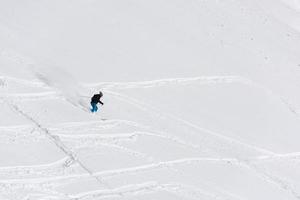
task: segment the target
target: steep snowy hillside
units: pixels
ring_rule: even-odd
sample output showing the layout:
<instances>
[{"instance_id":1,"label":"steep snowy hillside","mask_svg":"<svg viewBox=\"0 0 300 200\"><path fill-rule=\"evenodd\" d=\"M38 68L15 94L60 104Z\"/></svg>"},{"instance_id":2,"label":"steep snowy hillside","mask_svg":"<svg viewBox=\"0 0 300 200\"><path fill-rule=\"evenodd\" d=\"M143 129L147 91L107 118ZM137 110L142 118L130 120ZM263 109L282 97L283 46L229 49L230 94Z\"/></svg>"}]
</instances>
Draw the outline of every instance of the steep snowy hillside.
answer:
<instances>
[{"instance_id":1,"label":"steep snowy hillside","mask_svg":"<svg viewBox=\"0 0 300 200\"><path fill-rule=\"evenodd\" d=\"M193 0L188 1L178 0L151 1L121 0L102 1L92 0L62 0L36 1L2 0L0 6L0 200L94 200L98 199L189 200L266 200L300 200L300 135L300 4L299 0L227 0L223 1ZM92 114L89 110L90 97L101 90L105 94L98 113Z\"/></svg>"}]
</instances>

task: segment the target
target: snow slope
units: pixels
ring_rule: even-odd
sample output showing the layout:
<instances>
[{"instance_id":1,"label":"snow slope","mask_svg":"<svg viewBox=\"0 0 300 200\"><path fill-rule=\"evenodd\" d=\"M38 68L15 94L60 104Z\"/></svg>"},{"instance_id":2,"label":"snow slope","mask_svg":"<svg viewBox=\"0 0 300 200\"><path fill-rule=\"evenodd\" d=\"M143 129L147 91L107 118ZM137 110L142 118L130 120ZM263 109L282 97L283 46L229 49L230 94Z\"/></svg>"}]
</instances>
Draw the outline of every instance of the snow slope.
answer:
<instances>
[{"instance_id":1,"label":"snow slope","mask_svg":"<svg viewBox=\"0 0 300 200\"><path fill-rule=\"evenodd\" d=\"M125 1L68 0L36 1L2 0L0 7L0 200L82 200L113 199L210 200L214 199L227 200L300 200L300 148L299 144L300 117L300 16L298 0L237 0L214 1L201 0ZM91 95L100 90L104 92L104 105L97 114L91 114L88 109Z\"/></svg>"}]
</instances>

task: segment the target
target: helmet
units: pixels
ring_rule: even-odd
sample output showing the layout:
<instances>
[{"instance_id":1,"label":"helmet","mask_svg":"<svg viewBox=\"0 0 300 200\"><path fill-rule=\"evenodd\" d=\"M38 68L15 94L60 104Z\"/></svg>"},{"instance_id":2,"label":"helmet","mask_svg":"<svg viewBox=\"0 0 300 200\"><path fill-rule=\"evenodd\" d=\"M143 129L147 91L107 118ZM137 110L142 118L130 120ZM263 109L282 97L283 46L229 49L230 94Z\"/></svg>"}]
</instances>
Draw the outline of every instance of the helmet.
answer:
<instances>
[{"instance_id":1,"label":"helmet","mask_svg":"<svg viewBox=\"0 0 300 200\"><path fill-rule=\"evenodd\" d=\"M103 93L100 91L99 93L102 98L103 94Z\"/></svg>"}]
</instances>

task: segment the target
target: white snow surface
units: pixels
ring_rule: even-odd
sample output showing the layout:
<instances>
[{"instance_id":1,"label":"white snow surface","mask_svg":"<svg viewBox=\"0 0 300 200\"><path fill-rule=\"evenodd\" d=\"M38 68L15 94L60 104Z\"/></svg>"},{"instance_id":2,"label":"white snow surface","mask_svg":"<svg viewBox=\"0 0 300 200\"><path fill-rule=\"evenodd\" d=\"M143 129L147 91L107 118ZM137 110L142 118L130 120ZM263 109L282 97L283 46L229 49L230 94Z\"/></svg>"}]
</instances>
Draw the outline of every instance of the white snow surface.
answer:
<instances>
[{"instance_id":1,"label":"white snow surface","mask_svg":"<svg viewBox=\"0 0 300 200\"><path fill-rule=\"evenodd\" d=\"M96 200L101 199L158 200L300 200L300 0L141 0L0 0L0 200ZM89 112L90 97L101 90L104 94L103 103L96 115Z\"/></svg>"}]
</instances>

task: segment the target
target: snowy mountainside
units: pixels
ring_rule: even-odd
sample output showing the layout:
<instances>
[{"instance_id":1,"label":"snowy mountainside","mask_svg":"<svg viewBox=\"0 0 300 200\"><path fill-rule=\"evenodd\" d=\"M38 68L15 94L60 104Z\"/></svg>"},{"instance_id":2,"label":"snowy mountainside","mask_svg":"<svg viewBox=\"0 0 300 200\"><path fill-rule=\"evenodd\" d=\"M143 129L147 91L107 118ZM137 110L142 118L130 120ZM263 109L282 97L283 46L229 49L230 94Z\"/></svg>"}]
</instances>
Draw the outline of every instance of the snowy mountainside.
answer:
<instances>
[{"instance_id":1,"label":"snowy mountainside","mask_svg":"<svg viewBox=\"0 0 300 200\"><path fill-rule=\"evenodd\" d=\"M0 2L0 145L0 200L40 200L151 199L195 199L250 200L254 199L295 200L300 199L300 181L299 166L300 96L298 92L300 84L300 14L297 0L193 1L172 0L156 1L95 1L91 0L85 1L20 1L15 0ZM90 96L102 90L104 106L99 106L99 112L95 114L89 112Z\"/></svg>"}]
</instances>

